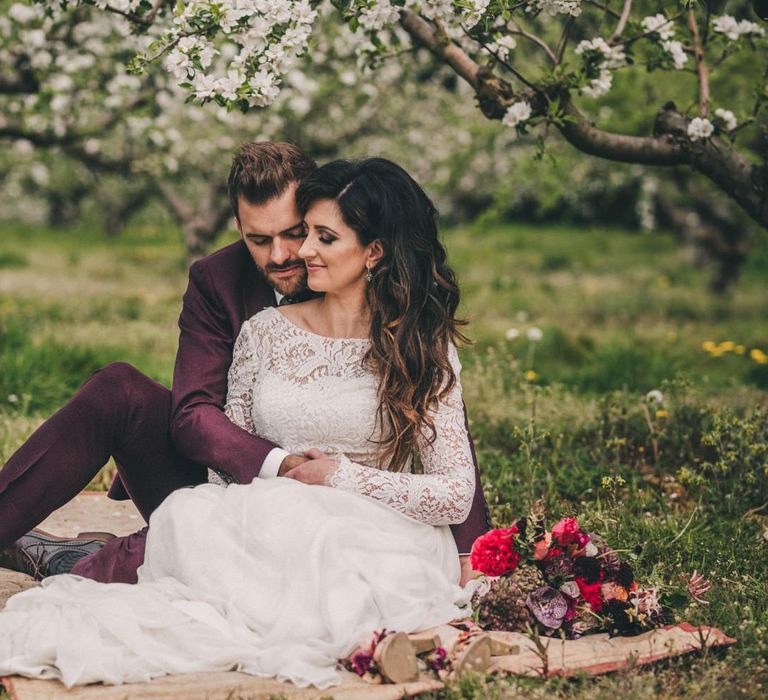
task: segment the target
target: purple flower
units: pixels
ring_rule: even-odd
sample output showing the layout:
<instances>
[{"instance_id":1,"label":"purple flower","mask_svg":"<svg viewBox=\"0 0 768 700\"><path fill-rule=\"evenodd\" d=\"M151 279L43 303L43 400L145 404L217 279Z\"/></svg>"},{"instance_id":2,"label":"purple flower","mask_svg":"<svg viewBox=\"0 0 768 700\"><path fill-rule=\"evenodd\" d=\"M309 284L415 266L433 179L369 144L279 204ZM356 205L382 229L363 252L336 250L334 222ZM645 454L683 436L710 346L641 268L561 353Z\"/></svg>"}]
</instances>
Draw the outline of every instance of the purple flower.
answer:
<instances>
[{"instance_id":1,"label":"purple flower","mask_svg":"<svg viewBox=\"0 0 768 700\"><path fill-rule=\"evenodd\" d=\"M361 651L358 651L352 655L351 660L355 673L362 677L369 671L373 657L371 654L367 654Z\"/></svg>"},{"instance_id":2,"label":"purple flower","mask_svg":"<svg viewBox=\"0 0 768 700\"><path fill-rule=\"evenodd\" d=\"M544 586L535 590L528 595L526 601L528 608L537 620L546 627L553 629L559 628L562 624L568 611L568 605L566 599L560 592L549 586Z\"/></svg>"}]
</instances>

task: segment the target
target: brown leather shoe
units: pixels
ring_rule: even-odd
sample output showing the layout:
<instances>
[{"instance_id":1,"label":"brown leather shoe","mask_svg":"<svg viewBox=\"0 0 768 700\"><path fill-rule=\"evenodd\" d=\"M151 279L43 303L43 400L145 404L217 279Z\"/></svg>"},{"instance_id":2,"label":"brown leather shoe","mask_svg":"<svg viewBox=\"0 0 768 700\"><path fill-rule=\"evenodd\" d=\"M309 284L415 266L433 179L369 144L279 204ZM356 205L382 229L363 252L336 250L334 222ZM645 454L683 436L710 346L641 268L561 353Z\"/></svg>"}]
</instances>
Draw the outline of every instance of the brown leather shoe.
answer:
<instances>
[{"instance_id":1,"label":"brown leather shoe","mask_svg":"<svg viewBox=\"0 0 768 700\"><path fill-rule=\"evenodd\" d=\"M83 532L75 538L66 538L55 536L38 529L34 529L0 552L0 567L28 574L37 580L50 576L70 572L73 567L81 558L99 550L108 541L114 538L114 534L103 532Z\"/></svg>"}]
</instances>

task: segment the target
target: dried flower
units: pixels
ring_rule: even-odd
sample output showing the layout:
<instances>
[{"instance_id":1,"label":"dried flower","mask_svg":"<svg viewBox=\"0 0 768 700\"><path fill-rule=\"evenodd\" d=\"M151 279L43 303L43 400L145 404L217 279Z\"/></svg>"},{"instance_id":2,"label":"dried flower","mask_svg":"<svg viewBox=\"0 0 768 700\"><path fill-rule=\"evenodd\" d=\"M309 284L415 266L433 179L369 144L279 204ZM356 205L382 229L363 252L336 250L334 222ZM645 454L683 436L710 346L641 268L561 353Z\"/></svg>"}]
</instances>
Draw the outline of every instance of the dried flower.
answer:
<instances>
[{"instance_id":1,"label":"dried flower","mask_svg":"<svg viewBox=\"0 0 768 700\"><path fill-rule=\"evenodd\" d=\"M710 601L706 600L703 596L711 589L712 585L710 581L700 574L695 569L692 575L691 575L686 587L688 592L697 603L704 605L709 605Z\"/></svg>"}]
</instances>

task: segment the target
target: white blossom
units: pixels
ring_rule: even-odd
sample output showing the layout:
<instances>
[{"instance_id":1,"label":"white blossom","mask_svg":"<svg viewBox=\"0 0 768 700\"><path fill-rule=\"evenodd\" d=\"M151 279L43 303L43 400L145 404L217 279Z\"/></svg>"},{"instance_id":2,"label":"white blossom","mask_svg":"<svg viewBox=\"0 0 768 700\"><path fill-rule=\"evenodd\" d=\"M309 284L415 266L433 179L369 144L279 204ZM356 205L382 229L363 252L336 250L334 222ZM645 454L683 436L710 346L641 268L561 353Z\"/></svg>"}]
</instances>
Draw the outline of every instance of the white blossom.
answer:
<instances>
[{"instance_id":1,"label":"white blossom","mask_svg":"<svg viewBox=\"0 0 768 700\"><path fill-rule=\"evenodd\" d=\"M494 40L494 41L487 44L488 49L502 61L507 61L510 51L516 48L516 40L511 35L497 35Z\"/></svg>"},{"instance_id":2,"label":"white blossom","mask_svg":"<svg viewBox=\"0 0 768 700\"><path fill-rule=\"evenodd\" d=\"M359 15L360 26L369 31L379 31L397 22L399 18L399 9L395 7L387 0L380 0L371 6L362 9Z\"/></svg>"},{"instance_id":3,"label":"white blossom","mask_svg":"<svg viewBox=\"0 0 768 700\"><path fill-rule=\"evenodd\" d=\"M765 36L765 30L755 23L748 20L737 21L733 16L727 15L723 15L713 19L713 28L715 32L723 34L729 39L733 41L737 41L743 36L757 36L761 37Z\"/></svg>"},{"instance_id":4,"label":"white blossom","mask_svg":"<svg viewBox=\"0 0 768 700\"><path fill-rule=\"evenodd\" d=\"M714 125L707 118L696 117L689 124L687 130L688 137L693 140L706 140L714 133Z\"/></svg>"},{"instance_id":5,"label":"white blossom","mask_svg":"<svg viewBox=\"0 0 768 700\"><path fill-rule=\"evenodd\" d=\"M526 11L542 11L549 15L566 14L573 16L579 16L581 13L581 0L529 0Z\"/></svg>"},{"instance_id":6,"label":"white blossom","mask_svg":"<svg viewBox=\"0 0 768 700\"><path fill-rule=\"evenodd\" d=\"M726 131L730 132L736 129L738 123L734 113L730 110L719 108L715 110L715 116L722 120Z\"/></svg>"},{"instance_id":7,"label":"white blossom","mask_svg":"<svg viewBox=\"0 0 768 700\"><path fill-rule=\"evenodd\" d=\"M19 3L15 3L7 11L8 13L8 17L18 24L26 24L34 21L40 18L42 14L40 11L42 7L38 5L31 6Z\"/></svg>"},{"instance_id":8,"label":"white blossom","mask_svg":"<svg viewBox=\"0 0 768 700\"><path fill-rule=\"evenodd\" d=\"M467 0L466 5L463 9L463 20L467 28L469 29L475 26L482 18L489 6L491 0Z\"/></svg>"},{"instance_id":9,"label":"white blossom","mask_svg":"<svg viewBox=\"0 0 768 700\"><path fill-rule=\"evenodd\" d=\"M623 65L627 59L622 46L610 46L602 37L597 37L591 40L582 40L575 49L575 54L585 56L588 64L597 65L598 75L592 78L587 85L581 88L582 93L594 98L599 97L607 93L612 88L612 75L610 71Z\"/></svg>"},{"instance_id":10,"label":"white blossom","mask_svg":"<svg viewBox=\"0 0 768 700\"><path fill-rule=\"evenodd\" d=\"M642 26L645 32L654 32L658 34L661 40L670 40L674 35L674 29L673 22L662 14L657 14L653 16L646 16L642 21Z\"/></svg>"},{"instance_id":11,"label":"white blossom","mask_svg":"<svg viewBox=\"0 0 768 700\"><path fill-rule=\"evenodd\" d=\"M520 331L514 327L510 327L505 333L505 338L511 341L517 339L520 335Z\"/></svg>"},{"instance_id":12,"label":"white blossom","mask_svg":"<svg viewBox=\"0 0 768 700\"><path fill-rule=\"evenodd\" d=\"M664 49L670 56L673 62L675 69L680 70L683 68L688 59L688 57L684 50L682 43L676 40L672 40L668 41L662 41L661 44Z\"/></svg>"},{"instance_id":13,"label":"white blossom","mask_svg":"<svg viewBox=\"0 0 768 700\"><path fill-rule=\"evenodd\" d=\"M510 105L502 119L502 123L506 126L511 127L515 127L529 119L532 113L532 109L529 103L524 101L519 101Z\"/></svg>"}]
</instances>

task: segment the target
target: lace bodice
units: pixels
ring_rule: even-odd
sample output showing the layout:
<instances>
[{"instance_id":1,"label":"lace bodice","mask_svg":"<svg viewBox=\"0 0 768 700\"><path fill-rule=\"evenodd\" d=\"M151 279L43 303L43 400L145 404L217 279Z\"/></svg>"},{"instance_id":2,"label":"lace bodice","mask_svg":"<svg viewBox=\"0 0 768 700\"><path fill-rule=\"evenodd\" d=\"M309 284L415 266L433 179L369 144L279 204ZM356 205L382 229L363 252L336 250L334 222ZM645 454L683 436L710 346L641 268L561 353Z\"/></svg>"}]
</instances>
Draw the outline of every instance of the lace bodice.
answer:
<instances>
[{"instance_id":1,"label":"lace bodice","mask_svg":"<svg viewBox=\"0 0 768 700\"><path fill-rule=\"evenodd\" d=\"M269 307L245 322L235 344L228 380L228 393L225 413L237 425L268 440L292 453L300 453L315 447L338 458L339 466L330 478L328 485L375 499L417 520L434 525L444 525L463 522L469 513L474 493L475 477L458 378L460 366L455 348L451 346L451 361L457 376L457 384L432 414L437 435L431 445L424 436L417 441L424 474L410 474L410 465L401 473L390 472L377 463L377 441L380 433L376 421L378 377L363 365L363 357L371 345L367 339L341 339L319 336L295 325L276 309Z\"/></svg>"}]
</instances>

